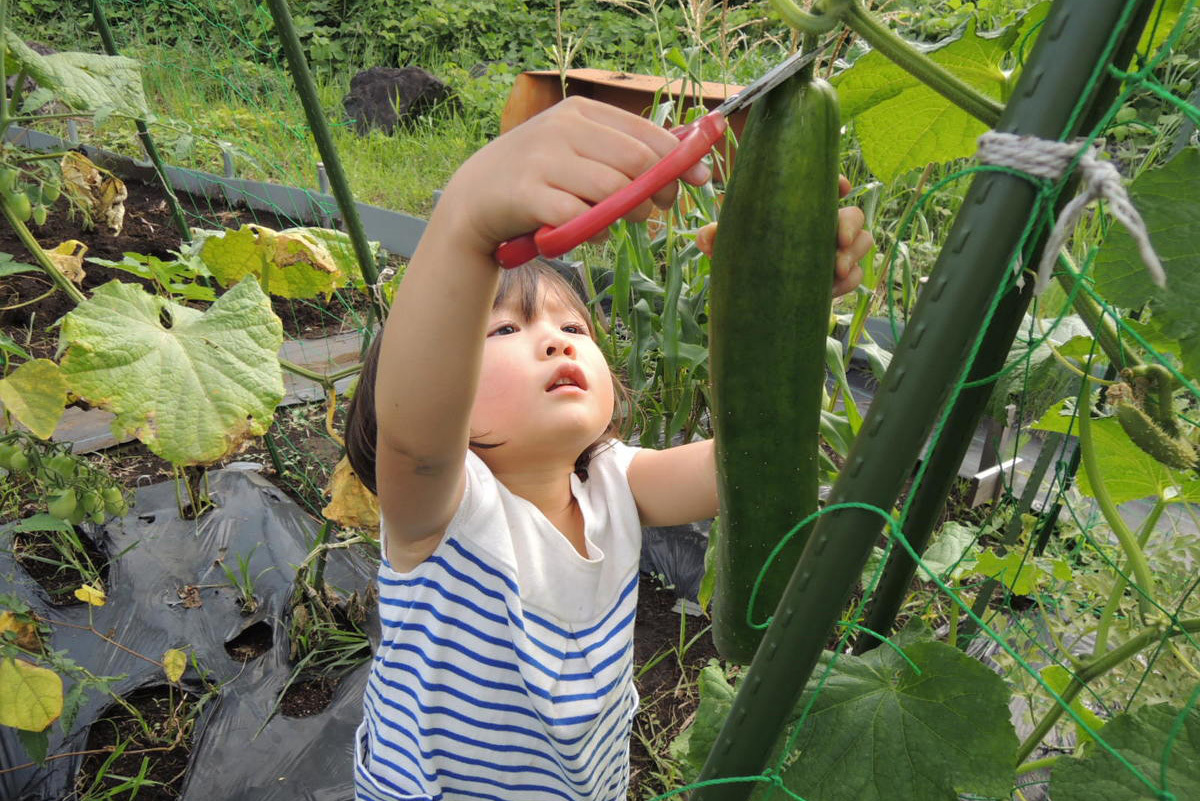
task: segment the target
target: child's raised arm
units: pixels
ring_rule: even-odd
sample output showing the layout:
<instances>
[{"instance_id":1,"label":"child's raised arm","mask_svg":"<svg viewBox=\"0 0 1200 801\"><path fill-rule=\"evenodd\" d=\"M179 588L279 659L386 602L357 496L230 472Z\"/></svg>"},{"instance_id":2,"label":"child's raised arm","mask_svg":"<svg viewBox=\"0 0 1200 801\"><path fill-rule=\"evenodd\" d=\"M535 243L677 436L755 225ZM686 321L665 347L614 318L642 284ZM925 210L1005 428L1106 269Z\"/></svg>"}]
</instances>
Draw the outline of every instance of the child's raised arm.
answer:
<instances>
[{"instance_id":1,"label":"child's raised arm","mask_svg":"<svg viewBox=\"0 0 1200 801\"><path fill-rule=\"evenodd\" d=\"M502 241L549 224L559 226L630 182L678 144L670 132L637 116L600 103L572 97L488 144L465 163L449 182L399 286L383 332L374 394L378 429L376 444L376 483L388 535L389 556L398 566L417 564L434 551L463 493L465 457L487 323L500 272L491 254ZM684 178L697 183L707 179L707 169L698 164ZM653 199L659 205L669 204L676 188L670 185ZM627 217L644 220L652 207L648 202Z\"/></svg>"}]
</instances>

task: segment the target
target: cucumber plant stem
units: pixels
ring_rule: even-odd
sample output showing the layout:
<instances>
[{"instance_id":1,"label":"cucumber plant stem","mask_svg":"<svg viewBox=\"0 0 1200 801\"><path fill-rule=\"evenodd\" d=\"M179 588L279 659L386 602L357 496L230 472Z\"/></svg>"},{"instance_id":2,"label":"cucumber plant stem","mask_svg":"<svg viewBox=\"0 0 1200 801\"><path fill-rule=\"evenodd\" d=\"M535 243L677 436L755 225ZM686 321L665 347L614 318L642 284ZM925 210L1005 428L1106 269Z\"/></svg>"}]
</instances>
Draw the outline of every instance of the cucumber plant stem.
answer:
<instances>
[{"instance_id":1,"label":"cucumber plant stem","mask_svg":"<svg viewBox=\"0 0 1200 801\"><path fill-rule=\"evenodd\" d=\"M1164 632L1161 627L1150 627L1109 652L1086 663L1076 672L1067 688L1059 694L1063 702L1053 706L1018 748L1016 763L1020 767L1062 715L1066 708L1089 682L1101 676L1139 653L1145 648L1165 637L1173 637L1179 634L1200 632L1200 617L1180 621ZM1022 765L1017 772L1026 772Z\"/></svg>"},{"instance_id":2,"label":"cucumber plant stem","mask_svg":"<svg viewBox=\"0 0 1200 801\"><path fill-rule=\"evenodd\" d=\"M1142 617L1147 619L1156 605L1153 599L1154 584L1152 574L1145 556L1135 536L1123 519L1106 486L1097 455L1090 416L1089 388L1085 388L1077 414L1079 423L1078 435L1083 469L1091 485L1093 494L1103 516L1120 543L1139 588L1138 603Z\"/></svg>"},{"instance_id":3,"label":"cucumber plant stem","mask_svg":"<svg viewBox=\"0 0 1200 801\"><path fill-rule=\"evenodd\" d=\"M1092 656L1098 656L1107 650L1107 640L1112 621L1123 597L1128 584L1127 576L1119 574L1109 598L1101 614L1097 629L1096 641ZM1160 496L1144 522L1138 536L1139 547L1143 547L1151 534L1167 504L1166 500Z\"/></svg>"},{"instance_id":4,"label":"cucumber plant stem","mask_svg":"<svg viewBox=\"0 0 1200 801\"><path fill-rule=\"evenodd\" d=\"M27 227L20 219L15 216L6 200L0 199L0 209L10 226L44 272L50 277L54 284L77 304L83 301L87 298L78 287L68 279L53 261L51 261Z\"/></svg>"},{"instance_id":5,"label":"cucumber plant stem","mask_svg":"<svg viewBox=\"0 0 1200 801\"><path fill-rule=\"evenodd\" d=\"M999 122L1003 108L1002 104L986 96L932 60L894 32L864 8L860 0L852 0L847 6L842 17L844 23L875 49L926 85L992 129Z\"/></svg>"}]
</instances>

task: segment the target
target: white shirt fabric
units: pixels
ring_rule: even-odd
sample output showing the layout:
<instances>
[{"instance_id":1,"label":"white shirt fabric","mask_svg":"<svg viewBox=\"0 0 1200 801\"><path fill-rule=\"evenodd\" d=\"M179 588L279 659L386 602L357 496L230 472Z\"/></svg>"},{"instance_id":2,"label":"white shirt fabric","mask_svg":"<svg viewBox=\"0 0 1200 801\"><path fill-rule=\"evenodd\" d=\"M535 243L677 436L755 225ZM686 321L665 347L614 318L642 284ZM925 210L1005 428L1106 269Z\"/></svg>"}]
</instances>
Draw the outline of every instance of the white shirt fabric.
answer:
<instances>
[{"instance_id":1,"label":"white shirt fabric","mask_svg":"<svg viewBox=\"0 0 1200 801\"><path fill-rule=\"evenodd\" d=\"M570 488L580 506L585 524L587 557L582 556L533 504L509 492L474 453L467 453L465 495L440 545L428 559L407 573L394 572L385 556L379 572L382 637L367 685L364 718L356 739L356 798L365 801L476 801L624 801L627 792L629 739L638 697L632 679L634 622L642 532L626 472L638 449L613 441L592 458L586 482L573 475Z\"/></svg>"}]
</instances>

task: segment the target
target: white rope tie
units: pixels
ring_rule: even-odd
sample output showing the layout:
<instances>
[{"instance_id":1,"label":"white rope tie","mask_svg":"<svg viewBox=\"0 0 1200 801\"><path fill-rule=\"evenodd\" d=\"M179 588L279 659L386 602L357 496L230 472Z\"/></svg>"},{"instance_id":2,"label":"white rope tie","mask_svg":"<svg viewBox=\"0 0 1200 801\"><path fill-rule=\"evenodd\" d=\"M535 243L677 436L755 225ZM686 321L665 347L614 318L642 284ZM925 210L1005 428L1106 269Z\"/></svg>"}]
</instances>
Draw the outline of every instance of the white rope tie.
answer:
<instances>
[{"instance_id":1,"label":"white rope tie","mask_svg":"<svg viewBox=\"0 0 1200 801\"><path fill-rule=\"evenodd\" d=\"M383 291L386 284L390 282L394 277L396 273L396 269L390 265L379 272L376 283L367 286L377 304L377 308L382 309L387 309L389 305Z\"/></svg>"},{"instance_id":2,"label":"white rope tie","mask_svg":"<svg viewBox=\"0 0 1200 801\"><path fill-rule=\"evenodd\" d=\"M1093 147L1088 147L1079 160L1082 183L1080 191L1063 209L1046 243L1038 269L1034 292L1039 295L1049 283L1058 254L1077 224L1086 206L1093 200L1102 199L1106 201L1114 217L1124 225L1134 239L1152 281L1159 287L1165 287L1166 275L1151 242L1144 222L1129 198L1119 173L1112 163L1098 158ZM1006 167L1048 180L1058 180L1080 152L1080 142L1062 142L993 131L989 131L980 137L977 159L982 163ZM1023 279L1018 277L1018 286L1023 286Z\"/></svg>"}]
</instances>

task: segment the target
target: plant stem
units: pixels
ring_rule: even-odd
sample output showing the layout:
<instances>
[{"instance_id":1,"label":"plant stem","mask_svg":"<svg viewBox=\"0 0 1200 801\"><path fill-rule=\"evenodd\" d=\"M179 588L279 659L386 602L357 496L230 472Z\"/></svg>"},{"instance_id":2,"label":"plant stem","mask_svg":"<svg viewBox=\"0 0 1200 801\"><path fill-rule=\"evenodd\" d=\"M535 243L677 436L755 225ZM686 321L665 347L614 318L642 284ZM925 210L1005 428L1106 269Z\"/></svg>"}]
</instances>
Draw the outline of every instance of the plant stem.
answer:
<instances>
[{"instance_id":1,"label":"plant stem","mask_svg":"<svg viewBox=\"0 0 1200 801\"><path fill-rule=\"evenodd\" d=\"M44 272L50 277L54 284L77 304L84 301L86 297L79 288L74 285L50 259L24 223L14 215L6 201L0 198L0 209L10 226Z\"/></svg>"},{"instance_id":2,"label":"plant stem","mask_svg":"<svg viewBox=\"0 0 1200 801\"><path fill-rule=\"evenodd\" d=\"M1098 623L1096 642L1093 651L1093 657L1101 655L1107 650L1107 640L1112 621L1123 597L1128 584L1128 578L1123 574L1118 577ZM1159 495L1155 505L1145 520L1138 536L1139 549L1144 546L1162 514L1168 501Z\"/></svg>"},{"instance_id":3,"label":"plant stem","mask_svg":"<svg viewBox=\"0 0 1200 801\"><path fill-rule=\"evenodd\" d=\"M986 96L938 64L895 33L862 6L861 0L851 0L842 18L845 23L876 50L947 99L991 128L996 127L1004 107L993 99Z\"/></svg>"},{"instance_id":4,"label":"plant stem","mask_svg":"<svg viewBox=\"0 0 1200 801\"><path fill-rule=\"evenodd\" d=\"M8 26L8 0L0 0L0 37L4 37L0 41L0 87L6 87L7 81L6 67ZM2 141L11 122L9 115L9 101L6 88L0 92L0 141Z\"/></svg>"},{"instance_id":5,"label":"plant stem","mask_svg":"<svg viewBox=\"0 0 1200 801\"><path fill-rule=\"evenodd\" d=\"M1028 762L1023 764L1018 767L1016 773L1019 775L1051 767L1064 756L1060 754Z\"/></svg>"},{"instance_id":6,"label":"plant stem","mask_svg":"<svg viewBox=\"0 0 1200 801\"><path fill-rule=\"evenodd\" d=\"M1078 411L1079 429L1079 441L1084 471L1091 485L1093 494L1103 516L1117 538L1126 556L1139 588L1138 605L1143 618L1147 618L1156 605L1153 600L1153 577L1144 553L1112 500L1100 469L1091 427L1089 391L1085 388Z\"/></svg>"},{"instance_id":7,"label":"plant stem","mask_svg":"<svg viewBox=\"0 0 1200 801\"><path fill-rule=\"evenodd\" d=\"M154 168L166 195L173 221L184 243L190 243L192 239L190 229L181 206L166 173L166 168L145 121L139 118L134 121L144 149ZM111 30L99 0L92 0L91 4L93 19L106 52L110 57L119 55Z\"/></svg>"},{"instance_id":8,"label":"plant stem","mask_svg":"<svg viewBox=\"0 0 1200 801\"><path fill-rule=\"evenodd\" d=\"M1083 291L1076 291L1076 285L1082 278L1079 271L1069 256L1064 252L1059 253L1059 264L1063 269L1057 273L1058 281L1069 297L1074 292L1073 308L1096 340L1109 362L1119 369L1141 365L1141 359L1126 349L1118 334L1115 325L1105 317L1103 309Z\"/></svg>"},{"instance_id":9,"label":"plant stem","mask_svg":"<svg viewBox=\"0 0 1200 801\"><path fill-rule=\"evenodd\" d=\"M289 10L287 0L266 0L282 46L314 140L328 172L331 187L355 252L364 281L369 286L378 282L378 272L345 171L333 140L319 96ZM372 292L371 308L381 321L386 317L386 310Z\"/></svg>"},{"instance_id":10,"label":"plant stem","mask_svg":"<svg viewBox=\"0 0 1200 801\"><path fill-rule=\"evenodd\" d=\"M1021 765L1060 718L1065 709L1088 683L1136 655L1145 648L1163 638L1172 637L1182 633L1200 632L1200 617L1181 621L1164 632L1160 627L1149 628L1104 655L1090 661L1077 671L1069 684L1060 695L1062 702L1054 705L1018 749L1016 764Z\"/></svg>"}]
</instances>

